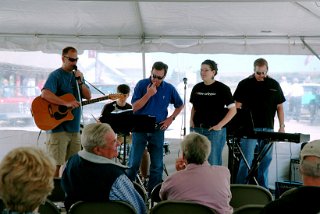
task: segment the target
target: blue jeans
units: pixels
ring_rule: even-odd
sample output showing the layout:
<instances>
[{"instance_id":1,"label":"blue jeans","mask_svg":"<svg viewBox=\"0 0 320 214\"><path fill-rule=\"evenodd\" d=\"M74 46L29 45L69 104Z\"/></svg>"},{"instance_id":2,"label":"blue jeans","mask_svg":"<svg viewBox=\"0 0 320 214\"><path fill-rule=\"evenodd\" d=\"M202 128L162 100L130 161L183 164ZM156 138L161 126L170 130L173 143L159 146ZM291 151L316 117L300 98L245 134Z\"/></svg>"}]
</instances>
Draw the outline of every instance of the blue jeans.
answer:
<instances>
[{"instance_id":1,"label":"blue jeans","mask_svg":"<svg viewBox=\"0 0 320 214\"><path fill-rule=\"evenodd\" d=\"M131 180L135 180L138 171L141 163L142 155L147 145L150 156L150 163L151 161L150 170L150 175L148 185L148 190L150 194L152 190L157 184L162 182L163 166L163 153L164 135L164 131L160 130L156 130L155 132L151 133L142 133L132 132L132 143L129 158L127 174Z\"/></svg>"},{"instance_id":2,"label":"blue jeans","mask_svg":"<svg viewBox=\"0 0 320 214\"><path fill-rule=\"evenodd\" d=\"M208 161L211 165L222 165L222 153L224 146L226 142L226 128L222 128L222 129L217 131L213 130L211 130L209 131L208 129L195 127L196 128L190 128L191 133L192 131L196 132L205 136L210 140L211 144L211 151L209 156Z\"/></svg>"},{"instance_id":3,"label":"blue jeans","mask_svg":"<svg viewBox=\"0 0 320 214\"><path fill-rule=\"evenodd\" d=\"M252 162L254 158L254 153L257 146L257 152L259 152L263 149L267 149L266 148L265 146L268 142L264 140L250 139L241 139L240 143L241 149L250 167L252 166ZM272 159L272 156L273 144L270 149L265 156L261 161L257 172L257 180L259 184L260 185L268 189L268 169ZM245 184L249 182L247 179L248 173L248 168L243 160L241 158L240 162L237 176L236 183L243 184ZM273 129L267 128L256 128L255 131L264 131L273 132Z\"/></svg>"}]
</instances>

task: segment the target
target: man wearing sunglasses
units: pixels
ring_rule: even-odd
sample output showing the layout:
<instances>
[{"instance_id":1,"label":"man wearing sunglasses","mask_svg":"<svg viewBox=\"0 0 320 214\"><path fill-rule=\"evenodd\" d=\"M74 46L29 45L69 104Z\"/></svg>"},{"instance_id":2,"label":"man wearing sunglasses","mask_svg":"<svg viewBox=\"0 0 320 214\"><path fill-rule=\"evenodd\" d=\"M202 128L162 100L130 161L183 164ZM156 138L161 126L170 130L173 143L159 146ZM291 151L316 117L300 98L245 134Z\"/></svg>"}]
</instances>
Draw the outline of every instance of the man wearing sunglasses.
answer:
<instances>
[{"instance_id":1,"label":"man wearing sunglasses","mask_svg":"<svg viewBox=\"0 0 320 214\"><path fill-rule=\"evenodd\" d=\"M140 165L141 159L146 146L147 146L150 154L151 165L150 166L150 175L148 185L149 194L158 183L162 182L163 164L164 131L168 128L179 113L180 113L184 106L182 100L174 86L164 80L168 70L168 66L162 62L155 62L152 67L151 73L150 77L139 81L135 87L132 99L133 110L134 114L147 115L156 116L156 126L154 132L150 133L133 132L132 137L132 145L129 156L129 166L128 175L131 180L134 180ZM174 112L169 117L167 107L168 109L169 104L173 104L175 108Z\"/></svg>"},{"instance_id":2,"label":"man wearing sunglasses","mask_svg":"<svg viewBox=\"0 0 320 214\"><path fill-rule=\"evenodd\" d=\"M247 111L251 118L248 119L253 123L252 125L255 131L259 131L274 132L274 121L275 113L277 113L279 124L279 132L284 132L284 115L283 104L285 100L282 90L278 82L272 78L268 76L268 63L264 58L260 58L254 61L254 73L247 78L239 82L234 94L234 98L236 102L236 107L242 111ZM248 164L251 166L254 156L256 146L258 146L258 152L266 148L264 144L269 143L264 140L250 139L241 139L240 145ZM260 185L268 189L268 168L272 159L272 146L271 148L262 160L259 166L257 174L257 180ZM236 181L238 183L248 183L248 168L243 160L241 158Z\"/></svg>"},{"instance_id":3,"label":"man wearing sunglasses","mask_svg":"<svg viewBox=\"0 0 320 214\"><path fill-rule=\"evenodd\" d=\"M63 122L51 130L47 131L47 139L46 144L48 152L56 161L56 169L55 176L59 178L59 172L60 168L70 156L77 153L80 149L80 122L81 110L79 107L80 103L78 92L78 86L82 98L89 99L91 98L91 93L88 86L84 82L83 73L77 70L76 66L78 58L77 50L72 47L67 47L62 50L62 67L50 73L48 78L42 90L41 97L50 103L67 107L72 109L73 120ZM59 97L66 94L72 94L75 98L75 100L66 100ZM55 114L61 114L61 112L52 112Z\"/></svg>"}]
</instances>

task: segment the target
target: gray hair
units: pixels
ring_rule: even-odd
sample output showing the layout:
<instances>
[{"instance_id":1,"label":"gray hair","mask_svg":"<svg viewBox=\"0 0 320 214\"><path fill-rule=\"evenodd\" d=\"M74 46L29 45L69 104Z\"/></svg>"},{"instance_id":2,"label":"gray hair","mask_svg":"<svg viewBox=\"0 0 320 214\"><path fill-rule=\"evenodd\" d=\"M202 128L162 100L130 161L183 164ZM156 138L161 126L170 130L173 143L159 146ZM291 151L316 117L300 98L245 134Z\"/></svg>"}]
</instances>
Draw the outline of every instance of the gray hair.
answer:
<instances>
[{"instance_id":1,"label":"gray hair","mask_svg":"<svg viewBox=\"0 0 320 214\"><path fill-rule=\"evenodd\" d=\"M309 156L302 160L301 159L300 168L300 172L303 176L307 176L315 178L320 178L320 158L315 156ZM312 160L308 159L308 157L312 157Z\"/></svg>"},{"instance_id":2,"label":"gray hair","mask_svg":"<svg viewBox=\"0 0 320 214\"><path fill-rule=\"evenodd\" d=\"M190 165L190 163L199 164L203 164L208 158L211 151L210 140L209 142L208 138L200 134L193 132L192 132L185 137L181 143L181 149L185 158Z\"/></svg>"},{"instance_id":3,"label":"gray hair","mask_svg":"<svg viewBox=\"0 0 320 214\"><path fill-rule=\"evenodd\" d=\"M93 123L85 126L82 132L81 139L81 143L83 147L87 152L91 152L92 153L94 148L97 147L101 147L105 145L105 135L110 132L113 132L113 130L109 124L103 123Z\"/></svg>"}]
</instances>

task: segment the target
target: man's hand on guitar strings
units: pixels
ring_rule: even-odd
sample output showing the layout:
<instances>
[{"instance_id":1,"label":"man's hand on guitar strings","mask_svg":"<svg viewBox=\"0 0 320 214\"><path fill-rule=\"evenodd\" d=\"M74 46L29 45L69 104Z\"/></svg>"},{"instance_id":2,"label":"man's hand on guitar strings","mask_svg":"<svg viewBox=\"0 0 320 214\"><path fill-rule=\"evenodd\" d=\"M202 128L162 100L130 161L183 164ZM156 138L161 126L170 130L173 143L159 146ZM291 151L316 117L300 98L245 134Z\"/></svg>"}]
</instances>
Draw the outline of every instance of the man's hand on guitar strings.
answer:
<instances>
[{"instance_id":1,"label":"man's hand on guitar strings","mask_svg":"<svg viewBox=\"0 0 320 214\"><path fill-rule=\"evenodd\" d=\"M72 108L72 109L76 108L80 106L80 103L78 101L74 100L73 101L67 102L66 105L68 108Z\"/></svg>"}]
</instances>

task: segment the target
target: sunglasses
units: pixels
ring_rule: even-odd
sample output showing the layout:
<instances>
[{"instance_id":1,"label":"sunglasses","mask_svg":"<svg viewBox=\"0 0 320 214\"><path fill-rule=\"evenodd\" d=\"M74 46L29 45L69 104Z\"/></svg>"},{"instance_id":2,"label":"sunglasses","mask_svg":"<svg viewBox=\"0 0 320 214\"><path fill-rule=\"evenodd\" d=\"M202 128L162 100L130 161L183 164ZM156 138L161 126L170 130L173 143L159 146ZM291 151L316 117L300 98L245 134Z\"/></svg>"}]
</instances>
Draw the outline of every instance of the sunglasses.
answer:
<instances>
[{"instance_id":1,"label":"sunglasses","mask_svg":"<svg viewBox=\"0 0 320 214\"><path fill-rule=\"evenodd\" d=\"M71 62L75 62L79 59L77 58L72 58L67 56L63 56L66 58Z\"/></svg>"},{"instance_id":2,"label":"sunglasses","mask_svg":"<svg viewBox=\"0 0 320 214\"><path fill-rule=\"evenodd\" d=\"M154 74L152 74L152 78L160 80L164 79L165 76L161 76L163 77L159 76L158 76Z\"/></svg>"},{"instance_id":3,"label":"sunglasses","mask_svg":"<svg viewBox=\"0 0 320 214\"><path fill-rule=\"evenodd\" d=\"M267 73L268 72L264 72L256 71L255 73L258 75L266 75Z\"/></svg>"}]
</instances>

